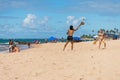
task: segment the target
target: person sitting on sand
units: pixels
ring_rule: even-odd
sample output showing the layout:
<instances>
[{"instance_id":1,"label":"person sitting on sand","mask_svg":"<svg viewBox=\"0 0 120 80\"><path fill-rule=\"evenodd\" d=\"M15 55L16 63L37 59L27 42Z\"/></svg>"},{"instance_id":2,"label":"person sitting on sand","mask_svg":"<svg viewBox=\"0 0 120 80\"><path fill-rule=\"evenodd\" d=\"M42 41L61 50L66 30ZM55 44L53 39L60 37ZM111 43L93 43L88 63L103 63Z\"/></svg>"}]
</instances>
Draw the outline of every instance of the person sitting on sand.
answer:
<instances>
[{"instance_id":1,"label":"person sitting on sand","mask_svg":"<svg viewBox=\"0 0 120 80\"><path fill-rule=\"evenodd\" d=\"M67 38L66 44L64 46L63 51L64 51L69 41L70 43L71 41L71 50L73 50L73 41L74 43L73 39L73 35L74 31L78 30L81 25L84 25L84 22L81 22L81 23L75 30L71 24L70 27L70 28L67 33L68 37Z\"/></svg>"},{"instance_id":2,"label":"person sitting on sand","mask_svg":"<svg viewBox=\"0 0 120 80\"><path fill-rule=\"evenodd\" d=\"M99 47L100 49L101 45L102 41L104 44L104 48L106 48L105 36L103 30L101 28L100 31L98 33Z\"/></svg>"},{"instance_id":3,"label":"person sitting on sand","mask_svg":"<svg viewBox=\"0 0 120 80\"><path fill-rule=\"evenodd\" d=\"M31 45L29 41L28 43L28 47L29 49Z\"/></svg>"},{"instance_id":4,"label":"person sitting on sand","mask_svg":"<svg viewBox=\"0 0 120 80\"><path fill-rule=\"evenodd\" d=\"M13 42L10 38L9 43L9 53L13 52L12 51Z\"/></svg>"},{"instance_id":5,"label":"person sitting on sand","mask_svg":"<svg viewBox=\"0 0 120 80\"><path fill-rule=\"evenodd\" d=\"M14 44L12 52L20 52L20 49L15 45Z\"/></svg>"}]
</instances>

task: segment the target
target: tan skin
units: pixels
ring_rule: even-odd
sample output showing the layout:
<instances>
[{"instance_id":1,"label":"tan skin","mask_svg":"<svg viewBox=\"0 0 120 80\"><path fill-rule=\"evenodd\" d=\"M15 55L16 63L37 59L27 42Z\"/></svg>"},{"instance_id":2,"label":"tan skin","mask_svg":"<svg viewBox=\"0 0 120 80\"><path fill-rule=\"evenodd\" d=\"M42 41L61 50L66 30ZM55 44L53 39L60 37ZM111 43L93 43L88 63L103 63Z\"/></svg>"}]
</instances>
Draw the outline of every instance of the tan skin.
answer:
<instances>
[{"instance_id":1,"label":"tan skin","mask_svg":"<svg viewBox=\"0 0 120 80\"><path fill-rule=\"evenodd\" d=\"M13 43L14 42L10 40L9 43L9 45L12 45Z\"/></svg>"},{"instance_id":2,"label":"tan skin","mask_svg":"<svg viewBox=\"0 0 120 80\"><path fill-rule=\"evenodd\" d=\"M11 50L13 43L13 41L11 39L9 42L9 53L12 52Z\"/></svg>"},{"instance_id":3,"label":"tan skin","mask_svg":"<svg viewBox=\"0 0 120 80\"><path fill-rule=\"evenodd\" d=\"M100 30L98 34L99 40L99 50L103 41L104 44L104 48L106 48L106 44L104 34L102 30Z\"/></svg>"},{"instance_id":4,"label":"tan skin","mask_svg":"<svg viewBox=\"0 0 120 80\"><path fill-rule=\"evenodd\" d=\"M73 36L74 30L68 30L67 34L69 35L67 36ZM63 50L64 51L69 42L69 41L67 40ZM73 41L74 40L70 41L71 43L71 50L73 50Z\"/></svg>"},{"instance_id":5,"label":"tan skin","mask_svg":"<svg viewBox=\"0 0 120 80\"><path fill-rule=\"evenodd\" d=\"M85 25L84 24L80 24L76 29L71 30L69 29L67 33L68 36L73 36L74 32L74 31L78 30L81 25ZM69 42L67 39L65 46L64 44L63 52L64 51ZM74 41L73 40L69 41L71 42L71 50L73 50L73 45Z\"/></svg>"},{"instance_id":6,"label":"tan skin","mask_svg":"<svg viewBox=\"0 0 120 80\"><path fill-rule=\"evenodd\" d=\"M16 45L13 50L13 52L16 52L14 53L19 52L20 52L20 50Z\"/></svg>"}]
</instances>

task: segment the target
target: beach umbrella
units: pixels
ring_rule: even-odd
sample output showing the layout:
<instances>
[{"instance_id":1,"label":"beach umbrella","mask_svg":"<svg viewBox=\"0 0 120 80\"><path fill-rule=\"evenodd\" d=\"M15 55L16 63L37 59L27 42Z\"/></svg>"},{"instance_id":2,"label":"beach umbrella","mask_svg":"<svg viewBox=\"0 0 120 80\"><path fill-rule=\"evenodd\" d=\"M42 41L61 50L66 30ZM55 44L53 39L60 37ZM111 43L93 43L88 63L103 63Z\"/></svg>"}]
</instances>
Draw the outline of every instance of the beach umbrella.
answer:
<instances>
[{"instance_id":1,"label":"beach umbrella","mask_svg":"<svg viewBox=\"0 0 120 80\"><path fill-rule=\"evenodd\" d=\"M57 38L56 38L52 36L49 38L48 39L49 42L57 41Z\"/></svg>"},{"instance_id":2,"label":"beach umbrella","mask_svg":"<svg viewBox=\"0 0 120 80\"><path fill-rule=\"evenodd\" d=\"M73 37L73 39L75 42L79 42L81 40L80 37Z\"/></svg>"},{"instance_id":3,"label":"beach umbrella","mask_svg":"<svg viewBox=\"0 0 120 80\"><path fill-rule=\"evenodd\" d=\"M118 39L118 35L113 35L113 39L116 40Z\"/></svg>"}]
</instances>

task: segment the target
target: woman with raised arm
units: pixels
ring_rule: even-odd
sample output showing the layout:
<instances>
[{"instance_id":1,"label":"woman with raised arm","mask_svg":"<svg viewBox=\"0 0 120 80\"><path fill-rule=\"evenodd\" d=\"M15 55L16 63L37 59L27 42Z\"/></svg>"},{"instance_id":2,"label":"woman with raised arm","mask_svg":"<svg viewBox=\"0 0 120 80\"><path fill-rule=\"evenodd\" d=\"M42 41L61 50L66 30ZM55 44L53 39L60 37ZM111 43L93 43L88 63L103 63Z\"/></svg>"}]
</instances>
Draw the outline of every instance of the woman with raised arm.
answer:
<instances>
[{"instance_id":1,"label":"woman with raised arm","mask_svg":"<svg viewBox=\"0 0 120 80\"><path fill-rule=\"evenodd\" d=\"M71 50L73 50L73 41L74 43L73 39L73 35L74 31L78 30L81 25L84 25L84 22L81 22L77 28L75 30L71 24L70 27L70 28L67 32L68 37L67 35L66 45L65 43L63 50L64 51L68 43L71 42Z\"/></svg>"}]
</instances>

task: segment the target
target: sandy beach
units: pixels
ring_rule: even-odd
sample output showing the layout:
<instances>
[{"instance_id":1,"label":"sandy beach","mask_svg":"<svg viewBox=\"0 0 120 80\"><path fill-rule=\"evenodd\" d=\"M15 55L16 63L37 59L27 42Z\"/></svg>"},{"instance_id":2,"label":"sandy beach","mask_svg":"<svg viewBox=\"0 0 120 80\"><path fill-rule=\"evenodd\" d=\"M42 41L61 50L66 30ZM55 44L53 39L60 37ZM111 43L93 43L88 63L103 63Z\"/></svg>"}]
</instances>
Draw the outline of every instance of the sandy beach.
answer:
<instances>
[{"instance_id":1,"label":"sandy beach","mask_svg":"<svg viewBox=\"0 0 120 80\"><path fill-rule=\"evenodd\" d=\"M86 42L74 43L74 49L75 50L71 51L71 46L69 42L68 46L67 46L65 51L63 51L63 47L65 43L50 43L34 45L34 48L26 49L28 50L23 50L19 53L15 53L5 54L0 53L0 80L120 80L120 40L110 40L112 41L107 41L107 48L105 49L98 49L98 43L95 45L91 44L94 42Z\"/></svg>"}]
</instances>

